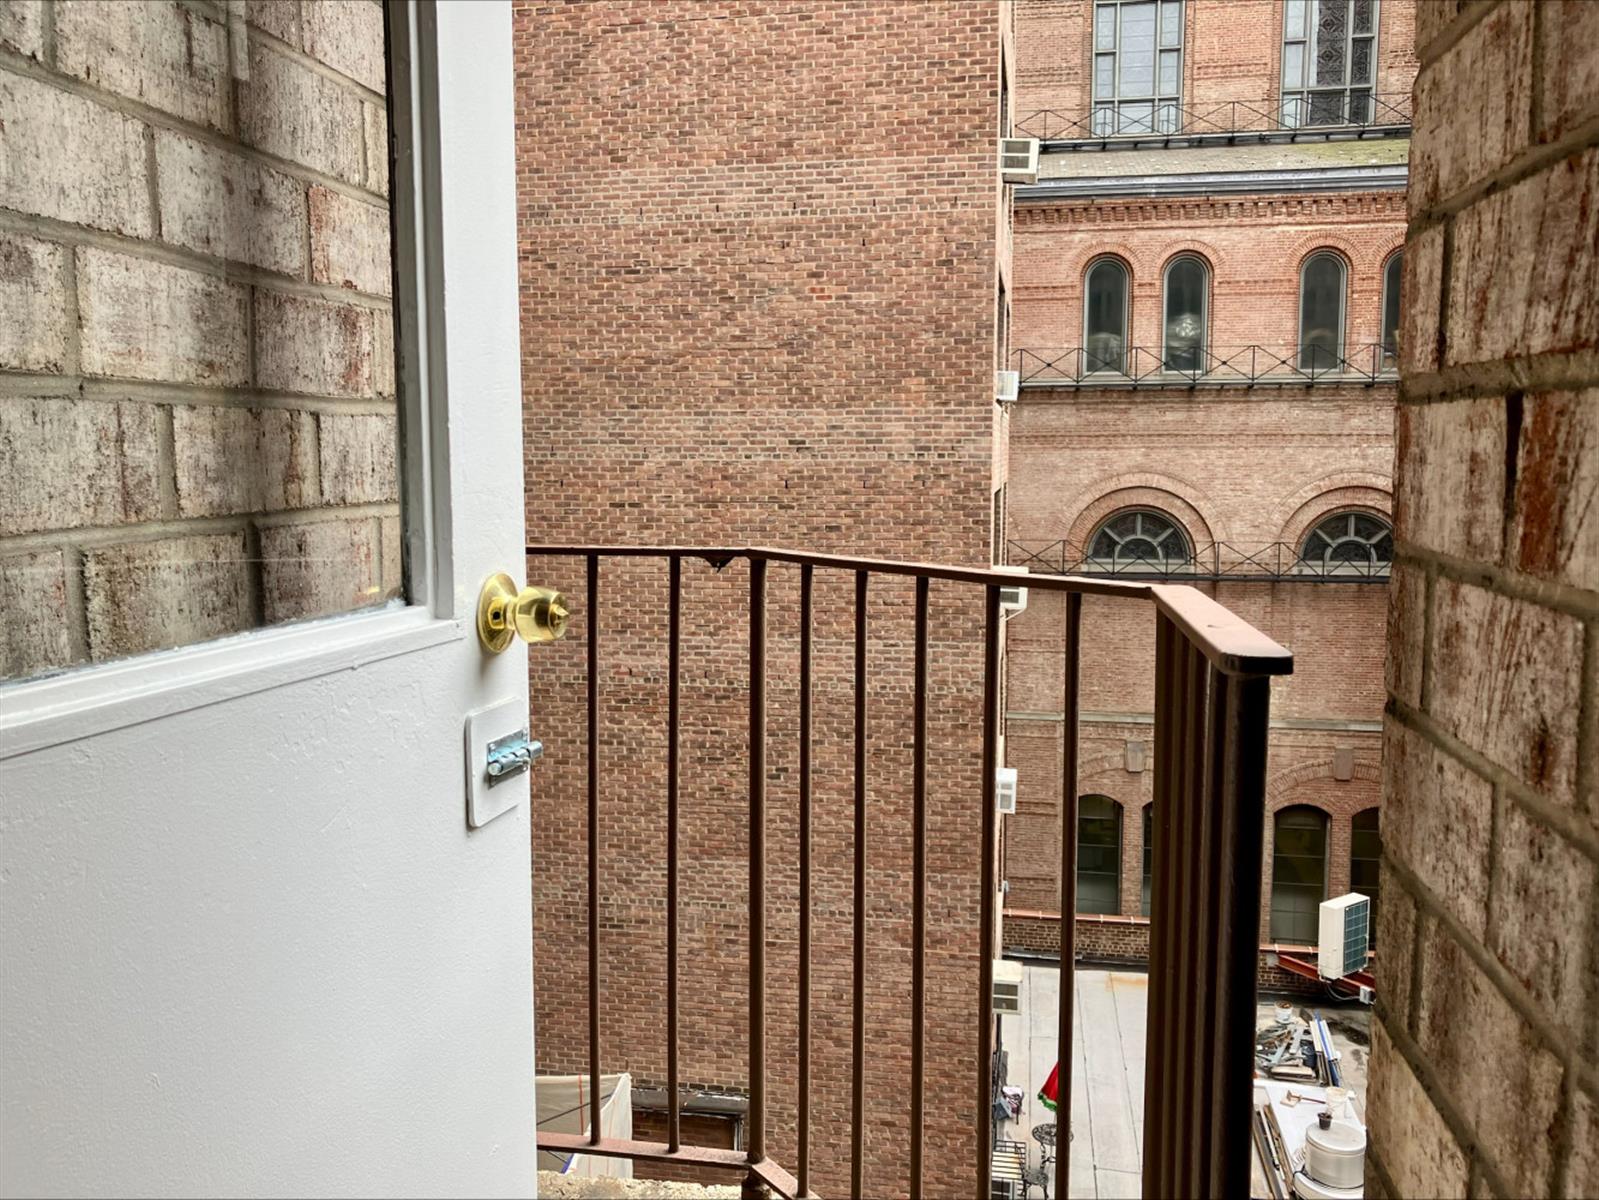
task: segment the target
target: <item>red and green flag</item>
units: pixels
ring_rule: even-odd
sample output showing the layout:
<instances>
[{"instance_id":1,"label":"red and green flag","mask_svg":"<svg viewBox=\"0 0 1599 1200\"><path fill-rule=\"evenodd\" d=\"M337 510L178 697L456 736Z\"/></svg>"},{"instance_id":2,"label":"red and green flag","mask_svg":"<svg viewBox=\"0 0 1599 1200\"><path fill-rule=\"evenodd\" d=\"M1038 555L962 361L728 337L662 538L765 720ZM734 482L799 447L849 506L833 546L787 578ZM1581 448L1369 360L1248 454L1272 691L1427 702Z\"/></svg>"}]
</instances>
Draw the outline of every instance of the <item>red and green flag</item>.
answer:
<instances>
[{"instance_id":1,"label":"red and green flag","mask_svg":"<svg viewBox=\"0 0 1599 1200\"><path fill-rule=\"evenodd\" d=\"M1059 1066L1058 1061L1045 1083L1037 1095L1042 1104L1052 1112L1057 1111L1059 1078Z\"/></svg>"}]
</instances>

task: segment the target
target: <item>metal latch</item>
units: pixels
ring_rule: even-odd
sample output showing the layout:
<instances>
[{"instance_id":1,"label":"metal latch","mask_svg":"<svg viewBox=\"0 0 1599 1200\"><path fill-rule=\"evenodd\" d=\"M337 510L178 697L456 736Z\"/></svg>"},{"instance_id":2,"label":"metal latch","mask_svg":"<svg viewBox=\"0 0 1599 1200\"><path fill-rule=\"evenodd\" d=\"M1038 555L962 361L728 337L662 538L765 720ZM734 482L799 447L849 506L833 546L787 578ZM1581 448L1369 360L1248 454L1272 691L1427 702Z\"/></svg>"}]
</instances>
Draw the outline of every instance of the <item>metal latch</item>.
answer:
<instances>
[{"instance_id":1,"label":"metal latch","mask_svg":"<svg viewBox=\"0 0 1599 1200\"><path fill-rule=\"evenodd\" d=\"M490 787L528 771L534 761L542 755L544 748L541 741L529 739L529 730L525 728L488 743L485 772Z\"/></svg>"}]
</instances>

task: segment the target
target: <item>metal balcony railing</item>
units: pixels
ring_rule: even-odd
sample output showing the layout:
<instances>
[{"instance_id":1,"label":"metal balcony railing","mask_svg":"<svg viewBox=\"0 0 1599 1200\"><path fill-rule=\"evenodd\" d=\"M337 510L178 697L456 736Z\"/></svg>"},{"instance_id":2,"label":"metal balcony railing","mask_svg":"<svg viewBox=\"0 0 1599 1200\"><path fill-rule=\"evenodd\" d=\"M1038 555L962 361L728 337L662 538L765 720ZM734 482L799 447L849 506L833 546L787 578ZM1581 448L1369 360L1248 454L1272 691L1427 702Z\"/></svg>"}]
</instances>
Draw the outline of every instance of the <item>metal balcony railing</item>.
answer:
<instances>
[{"instance_id":1,"label":"metal balcony railing","mask_svg":"<svg viewBox=\"0 0 1599 1200\"><path fill-rule=\"evenodd\" d=\"M1374 554L1364 545L1346 547L1344 552L1367 551L1362 558L1304 558L1295 543L1279 542L1256 544L1221 542L1198 544L1190 556L1145 557L1126 555L1112 558L1092 555L1088 548L1063 540L1008 540L1005 545L1006 563L1048 573L1128 579L1193 582L1225 582L1387 583L1391 562Z\"/></svg>"},{"instance_id":2,"label":"metal balcony railing","mask_svg":"<svg viewBox=\"0 0 1599 1200\"><path fill-rule=\"evenodd\" d=\"M1033 112L1013 122L1013 133L1047 142L1115 144L1158 142L1177 139L1234 140L1240 135L1283 135L1289 138L1390 135L1408 130L1411 125L1411 98L1409 93L1377 94L1358 90L1347 92L1341 90L1261 99L1220 101L1191 104L1166 101L1139 106L1099 104L1079 116L1048 109Z\"/></svg>"},{"instance_id":3,"label":"metal balcony railing","mask_svg":"<svg viewBox=\"0 0 1599 1200\"><path fill-rule=\"evenodd\" d=\"M665 916L668 1141L607 1140L595 1120L589 1134L538 1133L539 1149L745 1171L746 1196L767 1189L789 1199L811 1195L811 1031L813 589L818 571L854 578L854 875L852 1195L862 1195L866 1106L864 981L866 944L868 596L871 588L908 588L914 597L911 787L912 802L909 1161L906 1195L923 1196L927 1013L929 596L932 589L967 589L982 609L984 679L980 704L981 786L969 801L980 810L982 849L978 986L971 1000L979 1051L970 1067L978 1114L970 1154L975 1195L988 1196L994 1160L992 977L996 943L996 785L1002 589L1015 586L1018 576L1001 571L751 548L531 546L529 556L579 556L587 568L588 1061L592 1096L600 1096L603 1050L599 883L602 561L649 558L666 565L667 645ZM1143 1187L1145 1196L1244 1196L1249 1188L1259 887L1270 676L1292 672L1291 653L1192 587L1031 574L1027 587L1064 594L1064 830L1076 830L1081 597L1102 596L1156 608L1155 841ZM685 1144L680 1136L679 1065L678 797L680 639L684 560L745 565L748 582L748 1107L746 1150L715 1149ZM774 567L798 593L798 969L792 1001L799 1014L795 1080L798 1149L792 1172L768 1158L767 788L767 598ZM1059 847L1063 911L1074 911L1076 838L1067 835ZM1060 987L1059 1044L1071 1046L1073 988L1068 974ZM1066 1196L1070 1138L1059 1141L1054 1194ZM1073 970L1073 929L1068 921L1062 931L1061 970ZM1060 1096L1071 1097L1072 1055L1062 1053Z\"/></svg>"},{"instance_id":4,"label":"metal balcony railing","mask_svg":"<svg viewBox=\"0 0 1599 1200\"><path fill-rule=\"evenodd\" d=\"M1141 346L1102 345L1061 348L1022 348L1011 351L1010 362L1023 387L1191 388L1236 386L1371 385L1398 380L1397 352L1393 344L1367 343L1341 353L1320 345L1273 348L1258 344L1157 350Z\"/></svg>"}]
</instances>

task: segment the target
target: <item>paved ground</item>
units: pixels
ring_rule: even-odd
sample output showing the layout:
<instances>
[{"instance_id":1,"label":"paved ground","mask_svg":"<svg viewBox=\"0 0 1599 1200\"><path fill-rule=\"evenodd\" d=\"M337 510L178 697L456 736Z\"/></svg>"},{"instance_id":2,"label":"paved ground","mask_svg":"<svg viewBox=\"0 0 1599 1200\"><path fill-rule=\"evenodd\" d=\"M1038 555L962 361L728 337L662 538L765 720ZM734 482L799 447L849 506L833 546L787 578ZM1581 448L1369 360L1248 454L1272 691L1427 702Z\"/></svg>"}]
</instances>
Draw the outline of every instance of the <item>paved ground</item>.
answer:
<instances>
[{"instance_id":1,"label":"paved ground","mask_svg":"<svg viewBox=\"0 0 1599 1200\"><path fill-rule=\"evenodd\" d=\"M1080 969L1076 972L1072 1120L1074 1133L1069 1178L1069 1197L1139 1197L1140 1181L1147 977L1140 973ZM1003 1018L1001 1036L1009 1057L1009 1083L1025 1089L1021 1120L1006 1127L1006 1136L1029 1143L1029 1164L1039 1163L1039 1146L1029 1135L1033 1127L1056 1119L1035 1097L1057 1059L1059 972L1054 964L1028 964L1024 968L1020 1014ZM1364 1101L1368 1011L1316 1006L1329 1023L1349 1087ZM1261 1023L1270 1022L1274 1002L1261 1004Z\"/></svg>"}]
</instances>

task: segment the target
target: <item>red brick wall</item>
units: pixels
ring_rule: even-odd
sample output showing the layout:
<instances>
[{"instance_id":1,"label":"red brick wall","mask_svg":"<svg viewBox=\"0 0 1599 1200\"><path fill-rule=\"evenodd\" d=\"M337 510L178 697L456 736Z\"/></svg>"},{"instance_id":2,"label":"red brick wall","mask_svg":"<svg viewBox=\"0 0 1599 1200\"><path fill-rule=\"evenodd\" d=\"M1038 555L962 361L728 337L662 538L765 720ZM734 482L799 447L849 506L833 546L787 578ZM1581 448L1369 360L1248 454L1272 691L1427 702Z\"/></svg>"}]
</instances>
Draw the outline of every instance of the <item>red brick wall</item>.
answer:
<instances>
[{"instance_id":1,"label":"red brick wall","mask_svg":"<svg viewBox=\"0 0 1599 1200\"><path fill-rule=\"evenodd\" d=\"M1599 1196L1599 915L1599 439L1599 4L1450 3L1421 9L1416 130L1396 463L1398 573L1391 616L1386 745L1383 943L1411 948L1395 966L1404 984L1380 993L1372 1040L1367 1195Z\"/></svg>"},{"instance_id":2,"label":"red brick wall","mask_svg":"<svg viewBox=\"0 0 1599 1200\"><path fill-rule=\"evenodd\" d=\"M1204 111L1224 101L1269 102L1262 109L1272 112L1281 90L1283 11L1281 0L1185 0L1182 104ZM1020 64L1017 80L1017 113L1020 118L1041 110L1052 110L1074 120L1086 115L1090 106L1092 0L1020 0L1017 6L1016 34ZM1417 69L1413 46L1416 0L1381 0L1378 45L1378 92L1384 96L1407 97Z\"/></svg>"},{"instance_id":3,"label":"red brick wall","mask_svg":"<svg viewBox=\"0 0 1599 1200\"><path fill-rule=\"evenodd\" d=\"M556 543L764 544L980 565L990 556L996 288L1005 217L994 160L1004 8L976 3L520 4L516 7L529 536ZM682 1079L732 1088L746 1084L747 571L685 566L681 922ZM606 1068L664 1083L665 570L609 562L601 575L602 912ZM961 1193L971 1163L978 929L980 594L967 588L934 590L927 1172L931 1192ZM866 1180L874 1195L903 1189L908 1065L910 582L874 584L871 609L869 966L867 984L873 1089L868 1111ZM571 640L532 655L533 722L548 747L535 788L534 884L539 1068L577 1070L587 1064L583 644L589 607L579 563L532 562L529 575L569 590L578 610ZM813 1186L825 1195L848 1191L850 1075L852 579L822 574L817 583ZM797 857L795 574L774 568L769 609L769 1154L793 1164Z\"/></svg>"}]
</instances>

